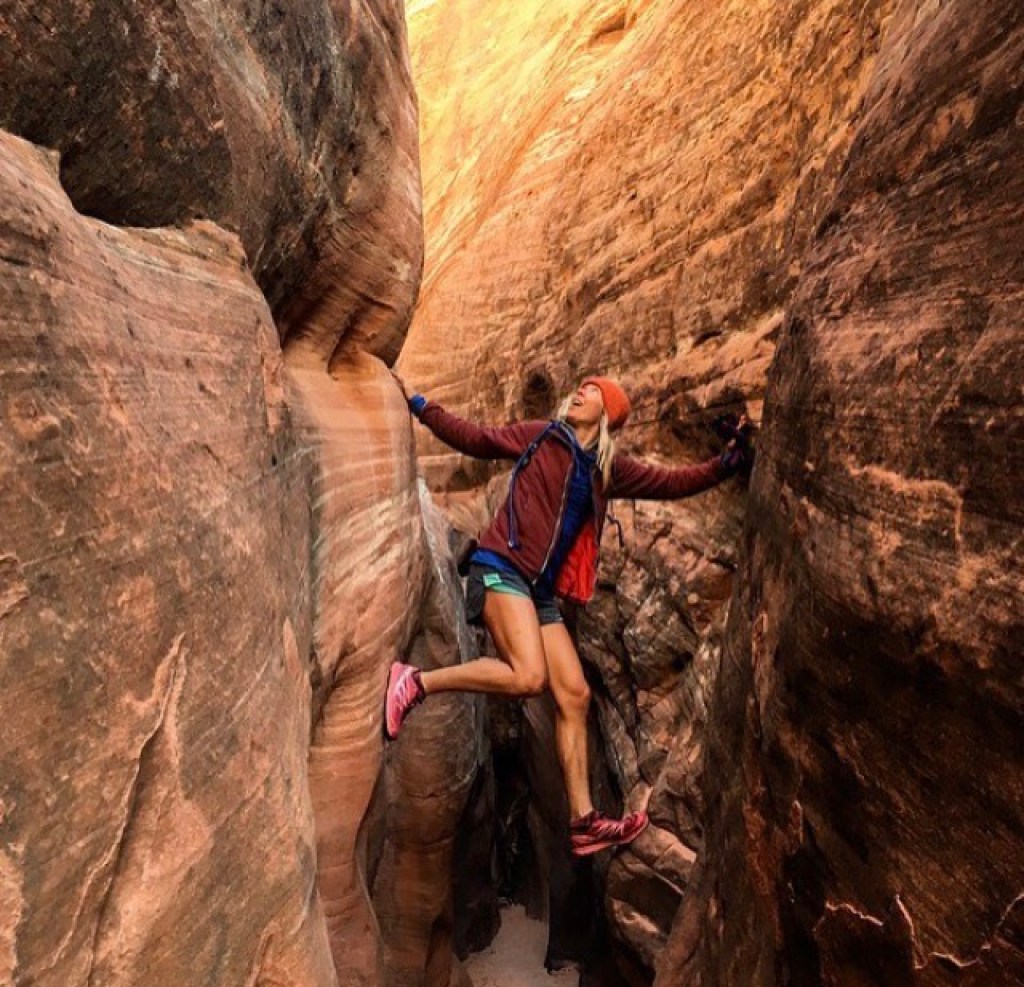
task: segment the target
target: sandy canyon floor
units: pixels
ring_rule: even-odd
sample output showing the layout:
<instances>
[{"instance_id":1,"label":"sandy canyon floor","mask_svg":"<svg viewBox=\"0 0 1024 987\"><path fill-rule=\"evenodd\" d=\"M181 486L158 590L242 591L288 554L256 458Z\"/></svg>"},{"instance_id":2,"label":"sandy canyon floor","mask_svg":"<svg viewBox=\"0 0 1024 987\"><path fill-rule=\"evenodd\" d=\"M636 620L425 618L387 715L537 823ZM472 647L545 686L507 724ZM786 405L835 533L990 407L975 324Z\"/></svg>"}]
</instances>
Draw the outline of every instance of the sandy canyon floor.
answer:
<instances>
[{"instance_id":1,"label":"sandy canyon floor","mask_svg":"<svg viewBox=\"0 0 1024 987\"><path fill-rule=\"evenodd\" d=\"M578 983L579 973L571 968L551 975L545 970L544 960L547 937L546 923L528 918L522 906L514 906L503 909L501 929L490 947L469 957L464 965L476 987L569 987Z\"/></svg>"}]
</instances>

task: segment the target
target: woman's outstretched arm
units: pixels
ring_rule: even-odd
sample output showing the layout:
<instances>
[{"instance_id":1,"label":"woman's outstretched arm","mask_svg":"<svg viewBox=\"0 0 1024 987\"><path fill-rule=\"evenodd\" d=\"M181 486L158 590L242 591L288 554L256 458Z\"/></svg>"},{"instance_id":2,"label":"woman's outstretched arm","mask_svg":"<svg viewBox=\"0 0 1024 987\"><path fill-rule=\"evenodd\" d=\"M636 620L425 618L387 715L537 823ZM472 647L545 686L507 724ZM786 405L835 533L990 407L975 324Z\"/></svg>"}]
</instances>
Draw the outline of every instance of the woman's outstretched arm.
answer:
<instances>
[{"instance_id":1,"label":"woman's outstretched arm","mask_svg":"<svg viewBox=\"0 0 1024 987\"><path fill-rule=\"evenodd\" d=\"M756 451L751 441L757 429L745 416L731 413L718 417L711 426L722 441L727 441L726 448L720 455L701 463L673 468L659 466L622 455L616 456L613 465L610 496L614 498L639 499L679 499L702 492L737 474L749 476L753 466Z\"/></svg>"},{"instance_id":2,"label":"woman's outstretched arm","mask_svg":"<svg viewBox=\"0 0 1024 987\"><path fill-rule=\"evenodd\" d=\"M440 439L453 448L467 455L483 459L517 459L548 424L542 421L532 421L500 426L480 426L452 414L436 403L416 394L409 398L410 410Z\"/></svg>"},{"instance_id":3,"label":"woman's outstretched arm","mask_svg":"<svg viewBox=\"0 0 1024 987\"><path fill-rule=\"evenodd\" d=\"M616 455L614 462L610 494L611 498L630 499L679 499L702 492L715 486L734 474L735 470L724 463L720 455L701 463L679 467L663 467L623 455Z\"/></svg>"}]
</instances>

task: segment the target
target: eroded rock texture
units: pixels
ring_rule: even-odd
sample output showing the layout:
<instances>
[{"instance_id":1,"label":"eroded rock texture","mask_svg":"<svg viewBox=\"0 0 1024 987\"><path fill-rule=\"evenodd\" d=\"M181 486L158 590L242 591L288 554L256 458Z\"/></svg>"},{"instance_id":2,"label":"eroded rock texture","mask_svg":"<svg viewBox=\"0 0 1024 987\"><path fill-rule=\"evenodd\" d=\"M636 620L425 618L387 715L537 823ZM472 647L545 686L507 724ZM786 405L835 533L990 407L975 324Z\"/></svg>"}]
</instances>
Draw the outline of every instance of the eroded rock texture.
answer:
<instances>
[{"instance_id":1,"label":"eroded rock texture","mask_svg":"<svg viewBox=\"0 0 1024 987\"><path fill-rule=\"evenodd\" d=\"M686 910L659 984L1010 985L1024 983L1024 806L1021 789L1022 539L1024 300L1024 14L999 3L902 3L888 31L837 193L809 251L770 376L762 454L751 490L746 559L713 708L707 779L709 838L702 892Z\"/></svg>"},{"instance_id":2,"label":"eroded rock texture","mask_svg":"<svg viewBox=\"0 0 1024 987\"><path fill-rule=\"evenodd\" d=\"M426 662L457 661L451 584L440 578L424 523L407 407L384 363L405 335L422 256L414 107L400 4L51 4L44 9L17 1L0 15L0 123L64 151L60 189L56 159L5 133L0 158L0 375L0 506L6 522L0 551L0 981L48 985L377 985L399 966L405 981L443 986L460 978L440 917L450 921L451 874L438 847L436 867L396 866L399 907L374 911L366 885L367 846L359 831L384 765L379 716L387 665L412 649ZM389 792L388 812L422 840L451 839L477 764L464 734L473 708L455 699L432 711L437 762L452 772ZM394 770L419 776L414 754L393 753ZM182 227L122 230L106 223Z\"/></svg>"},{"instance_id":3,"label":"eroded rock texture","mask_svg":"<svg viewBox=\"0 0 1024 987\"><path fill-rule=\"evenodd\" d=\"M454 856L470 835L460 831L473 807L465 803L484 761L483 703L457 694L435 696L408 721L397 744L391 748L374 800L374 811L363 821L364 839L372 848L368 872L376 915L385 933L384 983L389 987L458 986L465 976L453 953L456 925L452 892L455 872L467 864ZM419 608L420 622L407 653L420 668L435 668L476 653L463 613L454 562L447 548L448 524L422 484L420 488L432 565L423 583L427 588L424 604ZM486 869L477 879L485 884L489 874Z\"/></svg>"},{"instance_id":4,"label":"eroded rock texture","mask_svg":"<svg viewBox=\"0 0 1024 987\"><path fill-rule=\"evenodd\" d=\"M416 114L406 50L403 4L394 0L300 0L286 4L253 4L232 0L154 5L123 1L37 3L5 0L0 18L0 126L62 153L61 180L78 209L116 225L167 226L202 217L239 233L256 281L267 297L282 332L314 334L332 351L341 339L391 360L401 344L419 281L422 252Z\"/></svg>"},{"instance_id":5,"label":"eroded rock texture","mask_svg":"<svg viewBox=\"0 0 1024 987\"><path fill-rule=\"evenodd\" d=\"M583 373L598 371L622 377L634 398L634 422L623 434L623 447L677 464L705 457L715 449L705 425L722 408L743 409L759 420L765 376L806 246L823 216L854 132L851 126L893 5L889 2L722 3L462 3L410 4L410 38L421 102L427 262L422 299L399 364L411 384L469 417L490 421L547 414ZM702 843L700 774L707 693L718 666L720 628L733 586L744 499L737 483L682 504L620 504L626 547L607 531L600 593L579 625L581 649L598 674L594 692L609 759L626 806L650 803L656 827L611 866L607 902L613 933L628 950L630 978L649 981ZM457 525L479 524L490 471L426 442L421 459Z\"/></svg>"},{"instance_id":6,"label":"eroded rock texture","mask_svg":"<svg viewBox=\"0 0 1024 987\"><path fill-rule=\"evenodd\" d=\"M316 889L314 826L305 774L310 718L308 463L297 444L282 390L280 349L266 302L248 274L236 240L208 225L181 231L121 231L77 215L56 179L56 158L6 134L0 142L0 227L3 395L0 407L0 494L5 522L0 569L0 691L4 727L0 764L0 965L6 984L335 983Z\"/></svg>"},{"instance_id":7,"label":"eroded rock texture","mask_svg":"<svg viewBox=\"0 0 1024 987\"><path fill-rule=\"evenodd\" d=\"M401 899L376 912L367 890L366 844L376 825L366 820L384 760L381 707L388 667L395 658L415 651L426 664L459 659L452 630L440 632L447 588L431 575L434 562L425 537L407 407L387 368L365 353L335 363L333 373L314 361L304 342L288 345L284 356L295 395L300 434L314 466L311 503L317 540L312 548L314 637L311 653L314 720L309 777L317 823L320 885L339 981L343 984L386 984L390 945L405 943L405 968L419 958L421 976L428 956L439 955L437 946L428 952L426 940L410 942L409 925L447 906L452 878L441 860L432 868L424 864L401 890ZM451 839L472 775L471 766L459 762L460 753L474 746L464 733L468 715L460 698L430 712L435 732L448 740L428 752L438 768L460 766L422 790L402 784L415 769L406 763L418 750L406 740L391 756L402 776L384 792L391 815L411 816ZM446 985L447 977L425 983Z\"/></svg>"}]
</instances>

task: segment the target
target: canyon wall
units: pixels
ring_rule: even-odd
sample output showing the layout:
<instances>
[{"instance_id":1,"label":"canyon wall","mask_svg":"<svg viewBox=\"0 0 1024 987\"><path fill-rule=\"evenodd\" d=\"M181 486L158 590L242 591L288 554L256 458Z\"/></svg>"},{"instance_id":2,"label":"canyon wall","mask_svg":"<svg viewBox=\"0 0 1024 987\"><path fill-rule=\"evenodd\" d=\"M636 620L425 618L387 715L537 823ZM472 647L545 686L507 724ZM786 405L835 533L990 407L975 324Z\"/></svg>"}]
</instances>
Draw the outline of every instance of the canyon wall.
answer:
<instances>
[{"instance_id":1,"label":"canyon wall","mask_svg":"<svg viewBox=\"0 0 1024 987\"><path fill-rule=\"evenodd\" d=\"M922 912L915 948L968 959L1012 948L1013 856L1020 857L1020 808L1009 741L1022 705L1008 663L1021 590L1012 561L1018 528L1020 386L1013 384L1020 211L1014 204L1020 150L1018 10L922 2L533 3L410 3L410 44L421 102L427 256L422 297L398 365L408 384L469 418L493 422L546 415L585 372L620 376L635 402L621 445L666 463L694 461L714 451L705 425L720 409L744 410L757 421L778 339L787 340L772 376L775 398L751 505L737 482L684 504L619 504L625 541L606 533L598 596L577 623L608 759L626 806L648 803L655 826L608 867L604 903L626 981L646 984L660 963L662 984L875 983L853 963L869 942L897 942L893 900ZM502 476L427 439L420 459L454 523L471 532L501 495ZM796 852L805 787L827 846ZM935 818L940 796L959 805L951 839ZM968 465L977 459L979 504L963 508ZM980 760L999 766L983 781L961 776ZM811 900L785 904L785 887L794 881ZM951 885L963 870L970 890L960 905ZM982 850L966 843L998 818ZM991 730L991 761L974 739ZM732 620L723 662L723 623Z\"/></svg>"},{"instance_id":2,"label":"canyon wall","mask_svg":"<svg viewBox=\"0 0 1024 987\"><path fill-rule=\"evenodd\" d=\"M403 3L395 0L293 0L287 6L227 0L156 5L114 0L83 4L63 0L40 7L24 0L5 0L0 25L0 77L3 81L0 127L61 153L61 181L79 211L119 226L168 226L199 218L214 220L239 235L255 280L266 296L282 333L314 335L332 351L344 338L390 362L401 346L418 285L422 256L416 110L407 57Z\"/></svg>"},{"instance_id":3,"label":"canyon wall","mask_svg":"<svg viewBox=\"0 0 1024 987\"><path fill-rule=\"evenodd\" d=\"M90 5L5 3L0 21L0 126L61 156L4 132L0 149L0 375L0 505L5 521L0 560L0 981L20 984L369 985L388 983L397 942L408 982L443 985L460 978L440 917L450 914L451 876L444 859L411 875L416 890L389 906L369 896L364 818L385 781L380 711L388 663L411 649L432 663L460 660L458 642L436 626L455 606L451 584L438 577L437 537L427 535L406 403L384 364L398 351L418 288L422 253L415 104L406 52L403 6L396 2L144 5L108 0ZM424 790L395 790L385 808L397 819L418 812L414 837L451 839L476 767L460 734L473 707L454 699L432 711L439 763L462 767ZM417 750L404 742L391 751L389 772L416 771ZM409 942L403 930L415 921L437 932Z\"/></svg>"},{"instance_id":4,"label":"canyon wall","mask_svg":"<svg viewBox=\"0 0 1024 987\"><path fill-rule=\"evenodd\" d=\"M1024 253L1024 12L994 3L902 3L885 40L840 182L806 257L769 379L760 460L751 486L743 566L709 726L705 869L700 894L689 902L660 985L1015 985L1024 982L1024 818L1020 746L1024 723L1021 688L1024 435Z\"/></svg>"},{"instance_id":5,"label":"canyon wall","mask_svg":"<svg viewBox=\"0 0 1024 987\"><path fill-rule=\"evenodd\" d=\"M737 482L683 504L619 504L623 541L607 532L598 598L574 623L595 695L594 774L601 807L649 805L655 825L630 849L575 867L565 851L547 699L525 705L513 754L537 796L523 812L534 850L533 907L552 916L550 963L587 959L608 927L618 984L996 986L1021 982L1020 498L1024 12L986 0L635 2L409 0L412 50L422 102L428 260L421 303L399 364L410 384L469 417L491 421L546 414L586 371L621 376L635 400L623 447L674 464L712 454L707 422L726 407L765 421L749 495ZM415 100L398 0L48 4L6 0L0 18L0 513L0 982L48 985L467 985L452 940L487 940L494 904L465 870L487 854L466 827L489 828L484 709L464 697L432 700L385 751L379 713L388 662L405 654L427 667L469 655L444 528L418 483L409 413L387 366L403 344L423 265ZM419 430L415 443L449 515L469 530L500 496L503 477L446 450ZM476 923L454 913L452 871Z\"/></svg>"},{"instance_id":6,"label":"canyon wall","mask_svg":"<svg viewBox=\"0 0 1024 987\"><path fill-rule=\"evenodd\" d=\"M266 303L247 273L237 241L207 223L187 230L122 231L77 215L58 184L55 157L5 134L0 155L4 393L0 434L4 528L0 593L0 702L3 708L0 917L0 981L17 984L267 983L288 976L316 985L335 984L315 880L315 838L306 775L310 717L308 465L294 438L281 384L281 355Z\"/></svg>"}]
</instances>

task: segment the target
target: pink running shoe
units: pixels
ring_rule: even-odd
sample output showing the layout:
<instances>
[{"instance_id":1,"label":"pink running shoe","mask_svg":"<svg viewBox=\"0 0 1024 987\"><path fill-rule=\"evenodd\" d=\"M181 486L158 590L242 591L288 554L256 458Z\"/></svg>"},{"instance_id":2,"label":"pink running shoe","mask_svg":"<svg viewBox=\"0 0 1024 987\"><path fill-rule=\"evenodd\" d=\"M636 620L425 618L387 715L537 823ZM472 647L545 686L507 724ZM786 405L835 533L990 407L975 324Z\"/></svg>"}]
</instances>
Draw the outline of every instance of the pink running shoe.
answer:
<instances>
[{"instance_id":1,"label":"pink running shoe","mask_svg":"<svg viewBox=\"0 0 1024 987\"><path fill-rule=\"evenodd\" d=\"M410 665L397 661L392 663L389 673L385 704L384 728L387 739L396 740L403 721L413 707L422 702L426 697L420 678L420 670Z\"/></svg>"},{"instance_id":2,"label":"pink running shoe","mask_svg":"<svg viewBox=\"0 0 1024 987\"><path fill-rule=\"evenodd\" d=\"M620 820L611 819L597 810L593 810L589 813L570 823L570 837L573 856L586 856L610 847L631 843L647 826L650 820L646 811L631 812Z\"/></svg>"}]
</instances>

